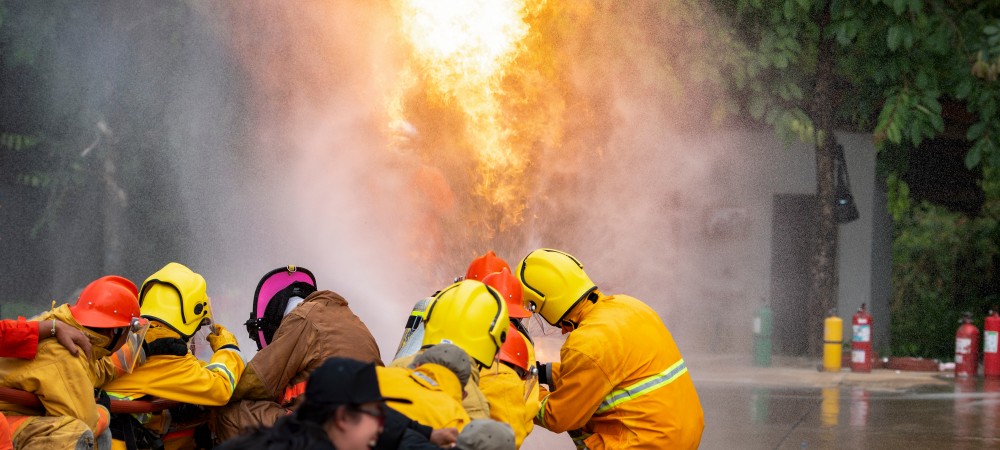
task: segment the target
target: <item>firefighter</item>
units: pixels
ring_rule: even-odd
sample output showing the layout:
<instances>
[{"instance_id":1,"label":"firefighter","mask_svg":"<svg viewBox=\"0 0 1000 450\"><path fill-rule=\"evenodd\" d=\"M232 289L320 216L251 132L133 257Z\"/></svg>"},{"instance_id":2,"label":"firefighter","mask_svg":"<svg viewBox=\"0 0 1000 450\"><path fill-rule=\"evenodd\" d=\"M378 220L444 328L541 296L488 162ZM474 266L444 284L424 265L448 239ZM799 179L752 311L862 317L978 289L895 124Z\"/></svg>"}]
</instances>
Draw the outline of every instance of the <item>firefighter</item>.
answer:
<instances>
[{"instance_id":1,"label":"firefighter","mask_svg":"<svg viewBox=\"0 0 1000 450\"><path fill-rule=\"evenodd\" d=\"M490 418L488 402L479 387L479 375L482 368L492 366L507 333L509 322L506 304L495 290L478 281L464 279L449 286L436 294L426 314L425 329L422 344L422 351L432 346L443 343L453 344L466 352L471 359L471 375L464 388L463 406L472 420ZM416 355L412 355L392 361L391 367L405 367L411 364Z\"/></svg>"},{"instance_id":2,"label":"firefighter","mask_svg":"<svg viewBox=\"0 0 1000 450\"><path fill-rule=\"evenodd\" d=\"M115 414L111 427L117 448L133 450L155 447L160 440L167 449L194 447L194 430L207 421L207 411L195 406L219 406L227 404L245 366L235 336L221 325L212 322L212 314L205 278L182 264L171 262L147 278L141 287L139 298L141 315L151 322L142 345L147 360L132 372L107 384L104 388L113 399L134 400L149 396L180 402L182 406L172 408L169 413L141 414ZM212 332L206 336L214 353L206 366L189 351L190 340L202 326L211 326Z\"/></svg>"},{"instance_id":3,"label":"firefighter","mask_svg":"<svg viewBox=\"0 0 1000 450\"><path fill-rule=\"evenodd\" d=\"M484 277L484 283L496 290L506 300L511 322L511 326L506 340L500 350L498 363L492 367L483 369L480 376L480 387L489 402L491 418L509 424L515 433L516 446L520 447L523 441L533 428L533 419L539 405L537 384L535 380L534 353L532 344L524 326L520 323L521 319L530 317L531 313L522 307L522 285L507 267Z\"/></svg>"},{"instance_id":4,"label":"firefighter","mask_svg":"<svg viewBox=\"0 0 1000 450\"><path fill-rule=\"evenodd\" d=\"M599 291L576 258L561 251L543 248L531 252L521 261L516 270L528 305L550 325L561 328L568 336L560 351L560 362L539 367L539 382L548 384L551 392L545 393L535 419L537 424L556 433L570 431L578 447L592 449L622 449L698 448L704 426L704 416L698 397L684 361L671 335L655 311L637 299L622 295L606 295Z\"/></svg>"},{"instance_id":5,"label":"firefighter","mask_svg":"<svg viewBox=\"0 0 1000 450\"><path fill-rule=\"evenodd\" d=\"M329 290L318 290L315 278L308 269L289 265L270 271L259 282L253 301L253 311L246 325L251 338L257 343L258 351L248 364L236 387L229 405L216 410L213 425L218 440L226 440L235 436L247 427L270 426L279 418L289 414L305 390L310 373L329 357L339 356L382 365L379 349L368 328L352 311L343 297Z\"/></svg>"},{"instance_id":6,"label":"firefighter","mask_svg":"<svg viewBox=\"0 0 1000 450\"><path fill-rule=\"evenodd\" d=\"M471 364L469 358L463 350L451 344L438 344L417 355L413 362L415 368L392 367L388 368L378 367L379 384L381 391L387 395L411 400L413 404L403 405L392 405L395 409L413 420L436 429L454 428L458 432L471 420L462 406L463 387L467 383L471 373Z\"/></svg>"},{"instance_id":7,"label":"firefighter","mask_svg":"<svg viewBox=\"0 0 1000 450\"><path fill-rule=\"evenodd\" d=\"M82 290L73 306L66 304L38 316L42 323L52 320L60 321L81 331L88 337L92 347L91 353L79 352L75 357L55 339L40 341L34 360L0 358L0 385L37 394L41 403L41 410L4 401L0 403L0 410L5 414L12 433L14 449L33 448L58 449L88 448L110 448L111 436L107 432L110 399L101 395L102 403L95 401L95 390L118 375L110 366L101 363L102 359L118 350L127 339L134 320L140 315L136 286L129 280L116 276L105 276L92 282Z\"/></svg>"}]
</instances>

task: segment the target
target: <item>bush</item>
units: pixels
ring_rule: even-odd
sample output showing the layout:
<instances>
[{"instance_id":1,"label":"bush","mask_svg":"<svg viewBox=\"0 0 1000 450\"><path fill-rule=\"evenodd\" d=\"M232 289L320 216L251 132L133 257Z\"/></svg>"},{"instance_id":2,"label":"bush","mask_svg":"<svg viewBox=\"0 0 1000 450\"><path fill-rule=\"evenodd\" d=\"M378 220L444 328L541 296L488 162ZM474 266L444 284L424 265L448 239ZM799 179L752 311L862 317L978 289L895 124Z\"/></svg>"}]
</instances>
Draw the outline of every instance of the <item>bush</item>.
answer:
<instances>
[{"instance_id":1,"label":"bush","mask_svg":"<svg viewBox=\"0 0 1000 450\"><path fill-rule=\"evenodd\" d=\"M954 355L954 337L962 311L972 311L975 324L981 328L985 316L993 305L1000 303L997 270L1000 265L1000 230L997 219L1000 215L1000 200L987 200L977 217L972 218L926 202L910 207L907 199L890 206L894 217L893 263L891 311L892 317L890 329L893 355L951 359ZM905 193L905 186L895 192Z\"/></svg>"}]
</instances>

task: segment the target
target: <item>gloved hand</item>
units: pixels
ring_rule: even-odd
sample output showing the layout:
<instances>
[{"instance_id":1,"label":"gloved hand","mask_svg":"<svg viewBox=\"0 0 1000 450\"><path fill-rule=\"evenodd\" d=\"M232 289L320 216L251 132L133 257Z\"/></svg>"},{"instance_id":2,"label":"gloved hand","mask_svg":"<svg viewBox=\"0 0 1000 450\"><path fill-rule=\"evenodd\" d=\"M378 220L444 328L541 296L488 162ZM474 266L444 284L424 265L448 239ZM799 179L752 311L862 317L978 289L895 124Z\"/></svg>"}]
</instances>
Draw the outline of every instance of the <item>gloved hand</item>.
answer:
<instances>
[{"instance_id":1,"label":"gloved hand","mask_svg":"<svg viewBox=\"0 0 1000 450\"><path fill-rule=\"evenodd\" d=\"M95 389L95 401L98 405L102 406L110 412L111 399L107 392L102 389Z\"/></svg>"},{"instance_id":2,"label":"gloved hand","mask_svg":"<svg viewBox=\"0 0 1000 450\"><path fill-rule=\"evenodd\" d=\"M238 342L234 335L222 326L218 324L213 324L214 332L209 334L206 338L208 341L213 351L216 352L224 348L230 348L239 351Z\"/></svg>"},{"instance_id":3,"label":"gloved hand","mask_svg":"<svg viewBox=\"0 0 1000 450\"><path fill-rule=\"evenodd\" d=\"M538 370L538 383L546 385L552 388L552 363L543 363L536 361L536 366Z\"/></svg>"}]
</instances>

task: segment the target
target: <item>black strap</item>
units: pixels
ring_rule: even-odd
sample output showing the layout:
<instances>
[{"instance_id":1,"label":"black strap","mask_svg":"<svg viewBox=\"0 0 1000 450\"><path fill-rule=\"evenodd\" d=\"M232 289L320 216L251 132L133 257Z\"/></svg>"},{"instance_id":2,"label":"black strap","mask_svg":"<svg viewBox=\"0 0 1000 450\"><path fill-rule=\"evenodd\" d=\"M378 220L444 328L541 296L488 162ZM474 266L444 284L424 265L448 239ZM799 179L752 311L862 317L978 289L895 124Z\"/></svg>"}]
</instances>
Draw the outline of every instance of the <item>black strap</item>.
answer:
<instances>
[{"instance_id":1,"label":"black strap","mask_svg":"<svg viewBox=\"0 0 1000 450\"><path fill-rule=\"evenodd\" d=\"M158 355L166 355L183 356L189 353L187 344L184 340L177 338L161 338L150 342L143 342L142 347L147 357Z\"/></svg>"}]
</instances>

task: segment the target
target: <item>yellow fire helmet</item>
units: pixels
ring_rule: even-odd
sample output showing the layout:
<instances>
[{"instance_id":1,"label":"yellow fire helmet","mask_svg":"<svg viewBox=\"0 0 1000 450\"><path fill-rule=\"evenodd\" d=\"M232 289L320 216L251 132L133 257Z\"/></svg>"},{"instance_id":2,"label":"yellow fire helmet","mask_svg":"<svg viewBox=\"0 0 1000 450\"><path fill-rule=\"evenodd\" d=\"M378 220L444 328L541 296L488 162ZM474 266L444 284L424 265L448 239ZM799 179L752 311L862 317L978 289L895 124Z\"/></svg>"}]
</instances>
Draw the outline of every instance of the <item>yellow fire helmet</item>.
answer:
<instances>
[{"instance_id":1,"label":"yellow fire helmet","mask_svg":"<svg viewBox=\"0 0 1000 450\"><path fill-rule=\"evenodd\" d=\"M453 344L464 350L484 368L492 365L506 336L509 323L508 313L505 301L495 290L477 280L464 280L453 284L436 294L426 314L422 348L443 343Z\"/></svg>"},{"instance_id":2,"label":"yellow fire helmet","mask_svg":"<svg viewBox=\"0 0 1000 450\"><path fill-rule=\"evenodd\" d=\"M141 316L164 324L181 335L184 339L188 339L197 331L203 320L211 318L209 299L206 293L206 282L203 277L182 264L171 262L147 278L141 287L139 299Z\"/></svg>"},{"instance_id":3,"label":"yellow fire helmet","mask_svg":"<svg viewBox=\"0 0 1000 450\"><path fill-rule=\"evenodd\" d=\"M581 263L571 255L558 250L543 248L531 252L517 265L516 273L523 286L523 296L529 310L541 315L550 325L557 326L569 311L597 288L585 272Z\"/></svg>"}]
</instances>

